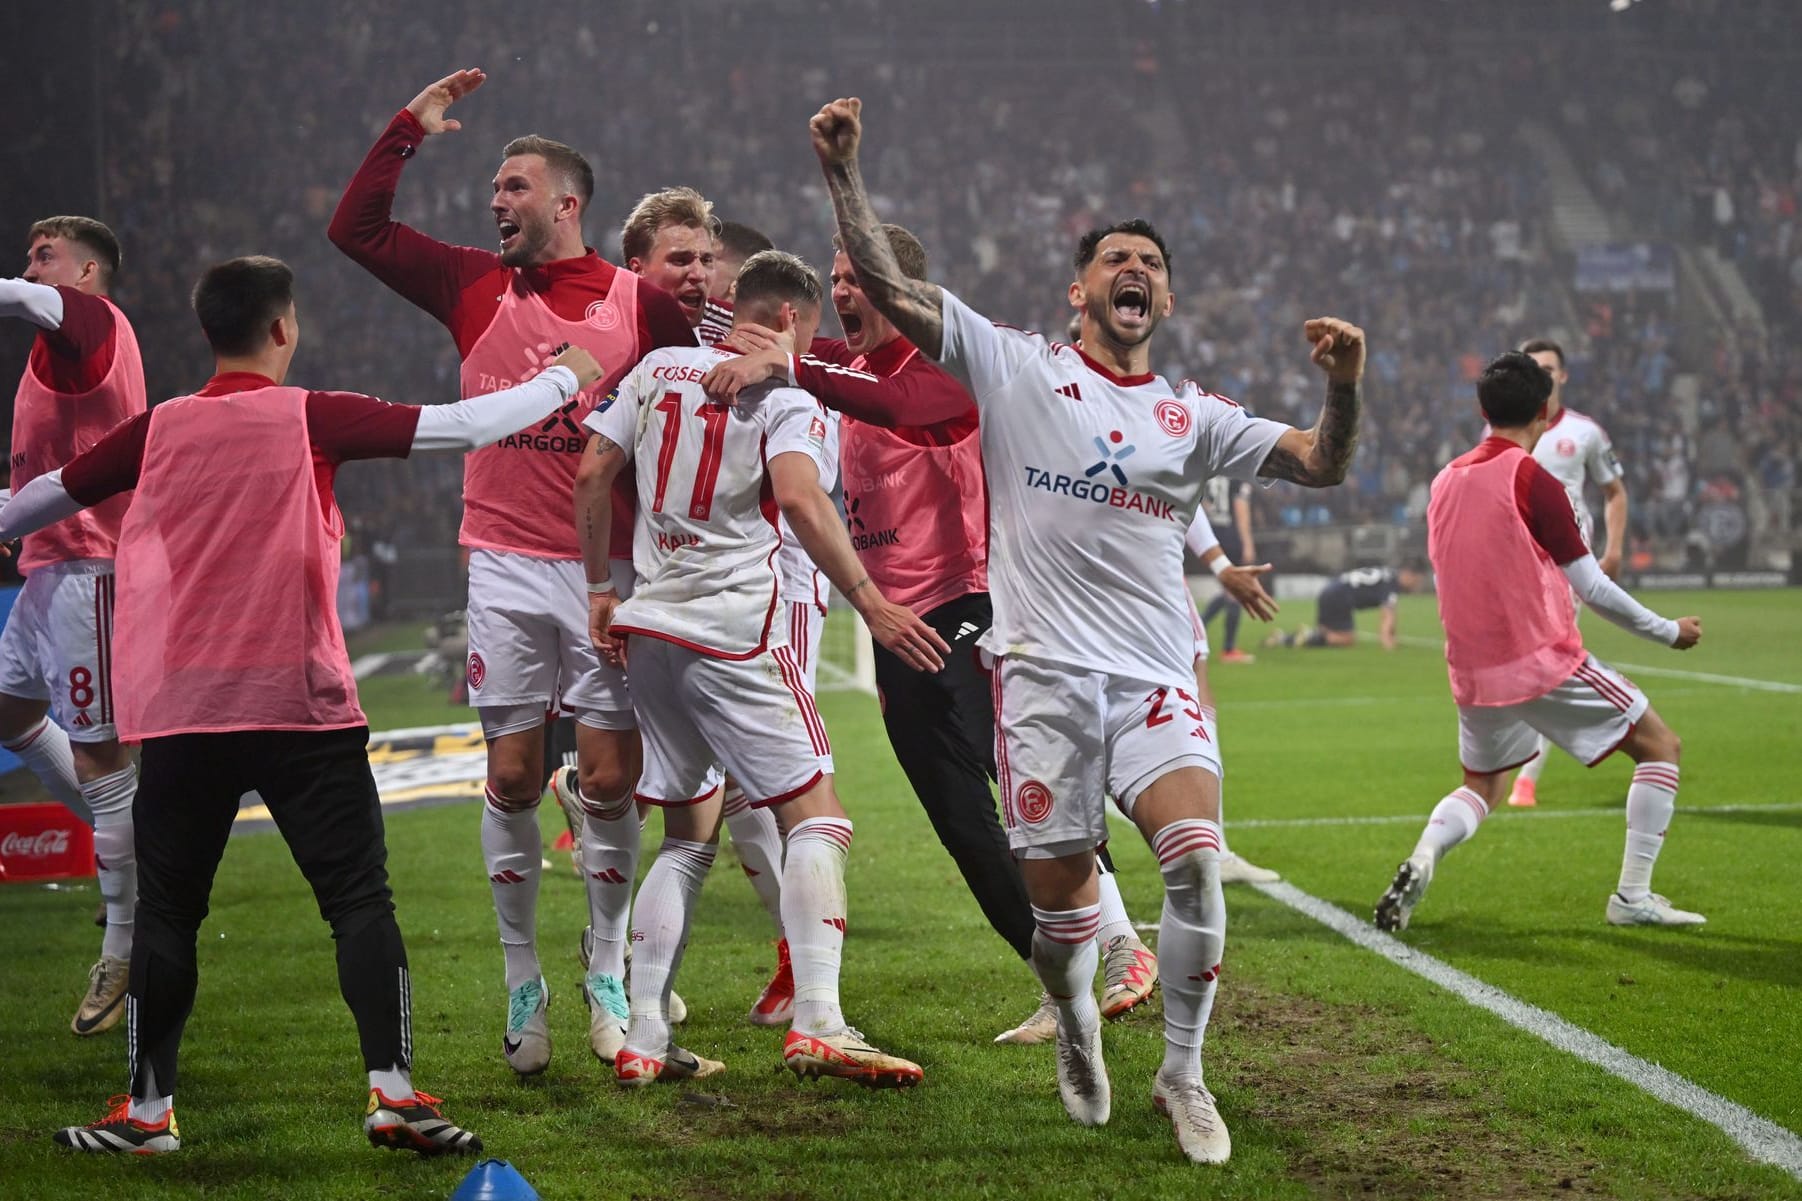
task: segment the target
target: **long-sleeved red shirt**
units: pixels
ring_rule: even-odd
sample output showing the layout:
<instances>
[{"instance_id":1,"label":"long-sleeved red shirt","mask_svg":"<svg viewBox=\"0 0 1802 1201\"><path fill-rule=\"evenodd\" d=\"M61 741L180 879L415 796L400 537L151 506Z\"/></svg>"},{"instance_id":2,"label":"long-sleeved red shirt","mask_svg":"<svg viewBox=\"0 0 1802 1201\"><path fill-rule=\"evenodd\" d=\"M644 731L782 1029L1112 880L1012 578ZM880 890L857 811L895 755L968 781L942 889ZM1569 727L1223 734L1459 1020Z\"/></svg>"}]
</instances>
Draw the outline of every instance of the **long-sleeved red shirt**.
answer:
<instances>
[{"instance_id":1,"label":"long-sleeved red shirt","mask_svg":"<svg viewBox=\"0 0 1802 1201\"><path fill-rule=\"evenodd\" d=\"M855 356L841 339L815 338L806 354L790 361L795 384L816 396L822 403L856 419L891 429L899 438L923 446L946 446L960 441L978 425L975 403L961 384L902 337L895 337L864 356Z\"/></svg>"},{"instance_id":2,"label":"long-sleeved red shirt","mask_svg":"<svg viewBox=\"0 0 1802 1201\"><path fill-rule=\"evenodd\" d=\"M426 135L417 120L403 108L383 131L348 185L327 230L333 244L399 294L434 317L449 329L461 355L466 356L498 312L499 299L515 274L562 319L579 321L592 304L605 299L619 269L590 249L583 256L519 270L503 267L498 252L442 242L392 219L394 198L403 168ZM641 283L639 293L640 346L647 348L695 344L694 333L677 301L659 288Z\"/></svg>"},{"instance_id":3,"label":"long-sleeved red shirt","mask_svg":"<svg viewBox=\"0 0 1802 1201\"><path fill-rule=\"evenodd\" d=\"M101 299L70 287L58 286L63 308L62 324L55 330L40 329L30 352L29 368L45 386L59 393L73 396L89 392L103 381L112 367L114 318L112 309Z\"/></svg>"}]
</instances>

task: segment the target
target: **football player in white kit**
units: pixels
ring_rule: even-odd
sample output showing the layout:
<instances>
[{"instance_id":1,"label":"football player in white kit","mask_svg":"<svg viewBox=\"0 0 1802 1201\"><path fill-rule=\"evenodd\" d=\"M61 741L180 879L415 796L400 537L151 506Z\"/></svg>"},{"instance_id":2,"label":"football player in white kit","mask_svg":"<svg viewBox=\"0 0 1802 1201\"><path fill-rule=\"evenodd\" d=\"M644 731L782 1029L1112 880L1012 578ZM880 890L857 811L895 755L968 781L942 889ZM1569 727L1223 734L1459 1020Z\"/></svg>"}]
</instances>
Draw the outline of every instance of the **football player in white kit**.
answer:
<instances>
[{"instance_id":1,"label":"football player in white kit","mask_svg":"<svg viewBox=\"0 0 1802 1201\"><path fill-rule=\"evenodd\" d=\"M781 807L790 831L781 887L782 922L789 935L795 984L793 1022L782 1049L785 1066L802 1076L839 1076L872 1087L902 1087L921 1080L919 1066L876 1049L846 1022L838 1003L838 979L846 922L844 867L853 829L833 790L831 748L789 641L776 569L778 506L829 578L857 608L878 641L918 669L938 671L948 647L912 610L889 604L863 572L831 501L820 486L827 430L819 404L804 391L774 385L747 392L731 406L709 402L699 383L707 368L733 351L700 349L651 353L621 382L616 399L587 420L593 435L578 479L576 521L589 567L590 630L604 657L626 664L644 734L645 758L637 799L664 808L666 838L634 904L630 1030L614 1064L619 1081L629 1085L710 1075L723 1067L672 1044L666 998L686 942L690 913L714 854L721 814L721 766L737 779L755 807ZM794 256L770 250L752 257L739 276L736 315L793 333L805 345L817 327L823 289L816 273ZM634 457L639 491L633 550L638 584L623 604L608 576L611 482Z\"/></svg>"},{"instance_id":2,"label":"football player in white kit","mask_svg":"<svg viewBox=\"0 0 1802 1201\"><path fill-rule=\"evenodd\" d=\"M826 105L811 121L812 140L833 199L842 243L871 302L914 344L966 383L980 410L983 460L990 494L990 580L995 622L981 643L993 656L1002 805L1036 916L1033 965L1058 1006L1058 1088L1067 1112L1080 1124L1104 1124L1112 1107L1092 986L1098 904L1094 847L1107 836L1104 803L1110 792L1157 853L1166 889L1160 939L1167 1051L1151 1092L1189 1160L1217 1164L1230 1156L1230 1138L1202 1078L1200 1051L1224 943L1225 911L1220 882L1219 759L1193 695L1193 609L1182 602L1182 545L1208 476L1282 478L1310 486L1336 485L1346 474L1356 442L1365 352L1362 330L1330 317L1304 324L1314 362L1328 373L1327 404L1311 432L1248 416L1238 405L1185 383L1175 388L1149 371L1150 337L1172 306L1167 255L1154 230L1142 221L1123 222L1083 237L1067 299L1082 316L1082 350L993 324L935 285L904 277L871 206L858 169L861 101L845 98ZM950 415L922 411L906 419L925 423Z\"/></svg>"},{"instance_id":3,"label":"football player in white kit","mask_svg":"<svg viewBox=\"0 0 1802 1201\"><path fill-rule=\"evenodd\" d=\"M1564 405L1561 391L1569 379L1561 346L1549 339L1531 339L1519 347L1551 375L1554 387L1548 404L1549 424L1533 451L1533 457L1563 485L1569 494L1584 540L1594 547L1593 517L1585 496L1585 480L1594 482L1602 491L1604 502L1605 546L1596 558L1603 573L1611 579L1618 578L1625 545L1629 504L1624 475L1607 434L1597 421ZM1519 770L1507 802L1514 807L1531 807L1537 803L1536 786L1546 762L1549 742L1541 735L1535 756ZM1573 591L1573 605L1580 603Z\"/></svg>"}]
</instances>

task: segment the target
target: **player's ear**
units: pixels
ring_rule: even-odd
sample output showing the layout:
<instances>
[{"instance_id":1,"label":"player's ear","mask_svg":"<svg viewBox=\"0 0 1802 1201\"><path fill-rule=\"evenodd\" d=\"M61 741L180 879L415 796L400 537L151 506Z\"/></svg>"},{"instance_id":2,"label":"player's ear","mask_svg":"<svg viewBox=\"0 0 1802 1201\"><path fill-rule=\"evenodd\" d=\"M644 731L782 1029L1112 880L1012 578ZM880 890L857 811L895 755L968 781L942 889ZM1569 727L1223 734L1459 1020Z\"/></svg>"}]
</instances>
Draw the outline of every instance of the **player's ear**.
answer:
<instances>
[{"instance_id":1,"label":"player's ear","mask_svg":"<svg viewBox=\"0 0 1802 1201\"><path fill-rule=\"evenodd\" d=\"M1171 314L1174 308L1175 294L1173 291L1166 294L1162 316L1167 317Z\"/></svg>"},{"instance_id":2,"label":"player's ear","mask_svg":"<svg viewBox=\"0 0 1802 1201\"><path fill-rule=\"evenodd\" d=\"M794 329L798 322L798 312L794 305L787 301L782 301L778 311L778 330L784 332Z\"/></svg>"},{"instance_id":3,"label":"player's ear","mask_svg":"<svg viewBox=\"0 0 1802 1201\"><path fill-rule=\"evenodd\" d=\"M1067 294L1070 307L1081 311L1085 304L1085 293L1080 280L1073 280L1068 288Z\"/></svg>"}]
</instances>

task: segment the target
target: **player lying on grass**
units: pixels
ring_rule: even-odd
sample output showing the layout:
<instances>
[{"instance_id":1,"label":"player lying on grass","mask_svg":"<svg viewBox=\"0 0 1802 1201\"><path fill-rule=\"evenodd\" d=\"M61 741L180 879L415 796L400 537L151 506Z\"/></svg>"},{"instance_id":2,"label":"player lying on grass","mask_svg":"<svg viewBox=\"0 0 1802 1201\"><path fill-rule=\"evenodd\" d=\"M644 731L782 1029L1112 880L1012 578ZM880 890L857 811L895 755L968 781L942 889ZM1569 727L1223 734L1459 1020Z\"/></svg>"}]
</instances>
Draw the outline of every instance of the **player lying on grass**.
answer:
<instances>
[{"instance_id":1,"label":"player lying on grass","mask_svg":"<svg viewBox=\"0 0 1802 1201\"><path fill-rule=\"evenodd\" d=\"M196 941L242 794L259 791L332 928L341 992L356 1021L370 1091L364 1129L372 1144L430 1154L480 1151L480 1139L444 1120L434 1099L413 1088L410 975L388 883L382 813L366 750L368 732L335 607L343 523L330 489L340 464L355 459L407 457L413 450L472 450L553 413L601 376L595 361L580 349L563 351L530 383L451 404L417 407L284 385L299 336L291 271L277 260L253 256L209 268L194 293L194 307L217 362L208 385L124 422L64 467L35 478L0 513L5 541L134 489L118 543L118 724L121 740L142 743L142 775L136 802L139 893L129 987L129 1096L100 1122L57 1132L55 1141L79 1151L157 1154L181 1147L173 1111L179 1048L198 988Z\"/></svg>"},{"instance_id":2,"label":"player lying on grass","mask_svg":"<svg viewBox=\"0 0 1802 1201\"><path fill-rule=\"evenodd\" d=\"M721 767L736 780L754 806L778 808L789 834L779 894L795 984L793 1022L782 1048L785 1066L802 1076L830 1075L875 1087L908 1086L922 1078L919 1066L876 1049L845 1021L837 987L846 927L845 865L853 828L833 789L831 748L779 612L777 506L809 554L858 611L877 640L916 670L940 671L948 645L909 609L889 603L861 568L831 501L820 487L827 426L815 398L796 389L771 385L746 392L731 406L711 403L698 383L709 366L734 352L699 348L654 351L622 380L616 400L585 420L592 434L577 481L575 519L587 564L591 636L605 659L626 665L645 737L638 801L663 807L666 839L634 902L630 1025L614 1066L622 1085L711 1075L723 1067L672 1043L667 998L686 943L690 914L713 859L721 816ZM794 256L770 250L748 260L737 281L735 319L756 320L808 340L818 325L823 289L814 271ZM639 500L632 543L638 588L623 602L608 578L613 483L634 459Z\"/></svg>"},{"instance_id":3,"label":"player lying on grass","mask_svg":"<svg viewBox=\"0 0 1802 1201\"><path fill-rule=\"evenodd\" d=\"M1110 1117L1111 1091L1101 1054L1100 1017L1092 993L1099 914L1095 848L1108 837L1105 802L1111 792L1157 854L1166 889L1159 945L1165 1013L1165 1055L1150 1094L1171 1118L1180 1148L1193 1162L1224 1162L1231 1140L1201 1076L1201 1047L1224 943L1225 909L1220 883L1219 758L1193 694L1194 614L1183 581L1183 542L1206 478L1263 476L1325 487L1343 480L1356 443L1365 350L1362 330L1330 317L1304 323L1313 359L1328 375L1326 404L1312 432L1253 418L1234 403L1186 383L1174 388L1150 370L1150 339L1173 305L1166 247L1149 224L1132 220L1090 232L1078 244L1067 301L1082 314L1081 349L993 324L936 285L905 276L870 205L858 166L861 102L844 98L824 106L810 128L838 219L840 240L871 302L910 342L965 382L980 411L984 471L990 494L990 582L995 621L980 643L993 657L1002 801L1036 918L1032 964L1057 1005L1057 1079L1065 1109L1079 1124L1100 1125ZM924 406L900 419L921 424L956 415Z\"/></svg>"},{"instance_id":4,"label":"player lying on grass","mask_svg":"<svg viewBox=\"0 0 1802 1201\"><path fill-rule=\"evenodd\" d=\"M1507 352L1489 364L1478 380L1478 401L1492 433L1478 446L1450 463L1433 482L1428 512L1428 538L1453 696L1457 703L1464 784L1437 803L1418 843L1376 905L1375 923L1384 930L1405 929L1445 853L1470 837L1507 791L1507 773L1535 754L1540 734L1590 767L1620 749L1637 763L1626 802L1626 846L1617 888L1606 903L1606 920L1615 925L1695 925L1706 919L1678 909L1650 889L1652 872L1671 819L1679 780L1680 741L1634 684L1584 650L1570 598L1572 588L1594 610L1629 632L1683 651L1701 638L1700 618L1665 619L1642 606L1606 577L1582 536L1564 488L1530 454L1545 429L1552 378L1523 352Z\"/></svg>"},{"instance_id":5,"label":"player lying on grass","mask_svg":"<svg viewBox=\"0 0 1802 1201\"><path fill-rule=\"evenodd\" d=\"M1265 645L1308 647L1350 647L1356 645L1355 614L1356 610L1380 609L1379 640L1385 650L1395 650L1398 636L1397 602L1399 594L1421 592L1428 578L1421 564L1410 562L1400 567L1364 567L1341 573L1328 583L1317 598L1316 624L1290 633L1277 631Z\"/></svg>"}]
</instances>

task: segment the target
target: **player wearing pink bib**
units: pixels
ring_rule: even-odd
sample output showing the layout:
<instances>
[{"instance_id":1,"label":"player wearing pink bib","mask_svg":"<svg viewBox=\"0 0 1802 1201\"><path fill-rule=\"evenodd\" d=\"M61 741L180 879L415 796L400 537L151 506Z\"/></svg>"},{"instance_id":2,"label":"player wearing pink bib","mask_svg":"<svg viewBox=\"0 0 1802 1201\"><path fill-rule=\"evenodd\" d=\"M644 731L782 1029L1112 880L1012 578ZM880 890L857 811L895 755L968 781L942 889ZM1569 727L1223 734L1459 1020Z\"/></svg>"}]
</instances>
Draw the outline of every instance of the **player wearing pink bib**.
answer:
<instances>
[{"instance_id":1,"label":"player wearing pink bib","mask_svg":"<svg viewBox=\"0 0 1802 1201\"><path fill-rule=\"evenodd\" d=\"M581 857L585 869L591 937L584 940L591 971L623 974L625 929L638 847L638 818L630 798L641 755L624 672L599 661L583 627L580 554L569 503L585 437L580 422L644 353L657 346L694 343L687 316L672 298L586 249L580 227L593 191L593 171L580 154L564 144L534 135L509 142L493 184L499 251L447 245L390 219L399 174L425 138L461 127L445 111L484 82L482 71L465 69L428 86L390 123L348 187L328 231L335 244L391 287L447 325L462 357L462 395L471 396L532 378L563 342L583 348L604 366L603 377L553 415L465 458L463 544L469 551L469 694L488 740L488 777L481 838L504 954L508 1007L501 1048L508 1064L521 1075L544 1071L552 1052L545 1016L549 996L536 947L536 911L543 846L536 811L542 797L546 710L560 707L576 714ZM633 505L629 480L614 503L623 545ZM615 567L622 590L631 588L630 564L623 559Z\"/></svg>"},{"instance_id":2,"label":"player wearing pink bib","mask_svg":"<svg viewBox=\"0 0 1802 1201\"><path fill-rule=\"evenodd\" d=\"M1057 1074L1061 1099L1074 1121L1097 1126L1109 1119L1111 1091L1101 1054L1100 1017L1092 993L1099 911L1094 849L1107 835L1104 803L1110 793L1154 848L1166 886L1159 947L1167 1047L1151 1093L1190 1160L1217 1164L1230 1156L1230 1136L1201 1077L1201 1045L1224 944L1225 912L1219 877L1219 760L1193 696L1194 612L1183 587L1183 541L1208 476L1273 477L1323 487L1343 479L1355 445L1364 357L1363 331L1336 319L1309 320L1303 330L1328 378L1327 403L1311 432L1249 417L1239 406L1187 383L1175 388L1148 370L1151 337L1172 306L1167 253L1152 227L1136 220L1093 231L1079 242L1068 300L1082 316L1082 350L995 325L937 286L905 277L871 209L857 164L861 103L853 98L827 104L810 127L838 218L840 238L870 301L915 345L966 382L980 412L983 462L990 500L989 575L995 622L980 642L996 659L994 677L1002 803L1037 921L1032 963L1057 1006ZM907 420L926 423L952 414L922 407Z\"/></svg>"},{"instance_id":3,"label":"player wearing pink bib","mask_svg":"<svg viewBox=\"0 0 1802 1201\"><path fill-rule=\"evenodd\" d=\"M1563 387L1569 380L1562 347L1548 339L1532 339L1519 347L1551 375L1554 387L1548 402L1548 427L1532 451L1534 458L1566 488L1586 542L1594 546L1593 522L1584 484L1594 481L1604 496L1606 541L1598 557L1599 568L1611 579L1617 578L1625 547L1629 501L1623 473L1608 436L1599 423L1563 404ZM1536 786L1545 766L1549 742L1541 736L1537 754L1522 767L1507 798L1510 805L1526 808L1537 804Z\"/></svg>"},{"instance_id":4,"label":"player wearing pink bib","mask_svg":"<svg viewBox=\"0 0 1802 1201\"><path fill-rule=\"evenodd\" d=\"M1548 426L1552 376L1528 355L1510 351L1489 364L1477 381L1478 400L1492 435L1447 466L1433 482L1428 512L1428 536L1453 697L1457 703L1464 785L1440 800L1417 844L1376 906L1375 923L1384 930L1405 929L1445 853L1470 837L1505 793L1507 774L1535 753L1541 735L1590 767L1620 749L1637 763L1626 804L1627 842L1617 888L1606 904L1606 919L1616 925L1694 925L1704 917L1677 909L1650 889L1652 871L1673 813L1678 783L1680 742L1633 683L1585 651L1571 602L1571 592L1612 622L1642 637L1684 651L1702 636L1699 618L1665 619L1646 609L1607 578L1584 540L1564 489L1531 453Z\"/></svg>"},{"instance_id":5,"label":"player wearing pink bib","mask_svg":"<svg viewBox=\"0 0 1802 1201\"><path fill-rule=\"evenodd\" d=\"M667 996L686 941L690 912L711 862L720 820L720 765L739 782L755 807L780 807L790 832L781 888L782 920L790 942L796 998L783 1062L800 1076L835 1075L877 1088L918 1083L919 1066L879 1051L846 1023L838 1002L839 966L846 926L844 867L853 829L833 790L831 748L780 621L777 510L785 513L816 561L859 610L879 639L923 669L938 670L945 645L911 611L888 603L861 568L820 483L826 429L817 401L794 388L765 387L728 406L709 402L699 383L708 366L730 352L699 349L655 351L628 375L611 405L587 419L594 434L577 487L577 519L588 561L592 635L609 656L627 661L645 734L645 763L638 799L664 808L666 839L635 903L631 1024L615 1070L625 1085L709 1075L722 1069L671 1042ZM752 257L740 273L735 319L750 318L809 338L818 321L821 293L818 277L800 260L773 250ZM610 479L635 458L640 494L633 549L640 586L624 603L607 579Z\"/></svg>"},{"instance_id":6,"label":"player wearing pink bib","mask_svg":"<svg viewBox=\"0 0 1802 1201\"><path fill-rule=\"evenodd\" d=\"M136 875L132 808L138 775L116 739L112 661L115 545L128 498L121 496L47 527L26 541L19 565L28 578L0 636L0 744L17 754L43 782L48 792L93 825L97 874L105 911L105 935L71 1026L76 1035L94 1035L113 1027L122 1016L133 936ZM29 230L27 268L20 279L0 280L0 316L19 317L38 327L28 363L15 394L11 445L12 485L15 490L58 468L100 440L116 424L145 411L145 387L139 349L131 324L106 295L120 264L120 247L110 228L88 217L62 216L40 221Z\"/></svg>"},{"instance_id":7,"label":"player wearing pink bib","mask_svg":"<svg viewBox=\"0 0 1802 1201\"><path fill-rule=\"evenodd\" d=\"M502 393L424 409L283 385L300 335L289 268L272 258L245 258L213 266L195 289L194 305L217 362L207 387L127 420L65 466L31 481L0 513L0 538L10 538L133 491L119 537L119 731L142 746L143 784L136 799L140 889L130 982L130 1098L97 1123L58 1131L57 1142L83 1152L157 1154L181 1147L173 1112L180 1042L197 990L196 940L242 794L260 792L333 931L341 993L355 1018L370 1089L364 1132L373 1144L425 1153L480 1152L480 1139L444 1120L436 1101L411 1085L410 975L389 889L380 803L366 754L367 730L335 607L343 521L331 493L335 473L346 460L406 456L415 449L473 449L554 412L601 372L581 350L557 358L537 379Z\"/></svg>"}]
</instances>

